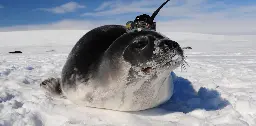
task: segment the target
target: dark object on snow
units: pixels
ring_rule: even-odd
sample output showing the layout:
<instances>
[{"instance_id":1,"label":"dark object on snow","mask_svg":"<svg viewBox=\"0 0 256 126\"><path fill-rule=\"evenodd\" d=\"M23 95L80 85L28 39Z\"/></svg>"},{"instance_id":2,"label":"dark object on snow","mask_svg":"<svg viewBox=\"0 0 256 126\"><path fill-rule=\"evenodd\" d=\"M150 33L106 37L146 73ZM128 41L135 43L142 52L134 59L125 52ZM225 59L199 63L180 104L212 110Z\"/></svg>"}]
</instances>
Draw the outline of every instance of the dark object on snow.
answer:
<instances>
[{"instance_id":1,"label":"dark object on snow","mask_svg":"<svg viewBox=\"0 0 256 126\"><path fill-rule=\"evenodd\" d=\"M170 1L171 0L168 0L162 4L154 13L150 16L146 14L143 14L136 17L134 21L128 21L126 24L126 28L133 31L133 30L137 30L139 31L143 29L153 30L156 31L156 22L154 22L154 20L156 16L161 9L166 3Z\"/></svg>"},{"instance_id":2,"label":"dark object on snow","mask_svg":"<svg viewBox=\"0 0 256 126\"><path fill-rule=\"evenodd\" d=\"M193 48L189 46L188 47L184 47L181 49L191 49Z\"/></svg>"},{"instance_id":3,"label":"dark object on snow","mask_svg":"<svg viewBox=\"0 0 256 126\"><path fill-rule=\"evenodd\" d=\"M47 50L49 51L45 51L48 52L55 52L55 50Z\"/></svg>"},{"instance_id":4,"label":"dark object on snow","mask_svg":"<svg viewBox=\"0 0 256 126\"><path fill-rule=\"evenodd\" d=\"M8 52L11 53L23 53L20 51L15 51L13 52Z\"/></svg>"}]
</instances>

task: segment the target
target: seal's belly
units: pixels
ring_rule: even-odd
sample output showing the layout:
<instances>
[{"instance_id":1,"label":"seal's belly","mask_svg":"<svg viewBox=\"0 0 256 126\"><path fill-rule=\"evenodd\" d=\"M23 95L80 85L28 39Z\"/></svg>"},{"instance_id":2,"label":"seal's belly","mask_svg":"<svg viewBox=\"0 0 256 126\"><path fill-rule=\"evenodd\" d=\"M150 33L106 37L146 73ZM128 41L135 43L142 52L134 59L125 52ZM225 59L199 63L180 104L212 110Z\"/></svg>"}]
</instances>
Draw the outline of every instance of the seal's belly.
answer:
<instances>
[{"instance_id":1,"label":"seal's belly","mask_svg":"<svg viewBox=\"0 0 256 126\"><path fill-rule=\"evenodd\" d=\"M101 87L94 86L97 82L92 80L89 84L79 84L75 91L68 91L66 95L69 99L75 103L80 105L84 105L90 107L102 108L115 110L122 111L134 111L143 110L155 107L170 99L173 93L173 86L172 79L173 78L169 77L170 71L165 71L154 80L149 82L146 80L141 80L137 82L131 83L127 85L125 82L118 82L112 81L108 82L107 86Z\"/></svg>"}]
</instances>

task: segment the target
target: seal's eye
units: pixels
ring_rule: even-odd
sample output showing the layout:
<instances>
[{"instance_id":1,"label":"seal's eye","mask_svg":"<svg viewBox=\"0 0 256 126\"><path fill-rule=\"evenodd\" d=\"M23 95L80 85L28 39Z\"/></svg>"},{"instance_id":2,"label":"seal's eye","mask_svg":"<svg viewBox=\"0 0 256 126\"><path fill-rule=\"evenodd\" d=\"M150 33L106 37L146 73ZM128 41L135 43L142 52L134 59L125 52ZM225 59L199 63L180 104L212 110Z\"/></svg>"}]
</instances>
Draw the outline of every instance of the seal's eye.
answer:
<instances>
[{"instance_id":1,"label":"seal's eye","mask_svg":"<svg viewBox=\"0 0 256 126\"><path fill-rule=\"evenodd\" d=\"M140 41L133 44L133 46L134 48L139 49L143 49L146 45L147 47L148 42L146 41Z\"/></svg>"}]
</instances>

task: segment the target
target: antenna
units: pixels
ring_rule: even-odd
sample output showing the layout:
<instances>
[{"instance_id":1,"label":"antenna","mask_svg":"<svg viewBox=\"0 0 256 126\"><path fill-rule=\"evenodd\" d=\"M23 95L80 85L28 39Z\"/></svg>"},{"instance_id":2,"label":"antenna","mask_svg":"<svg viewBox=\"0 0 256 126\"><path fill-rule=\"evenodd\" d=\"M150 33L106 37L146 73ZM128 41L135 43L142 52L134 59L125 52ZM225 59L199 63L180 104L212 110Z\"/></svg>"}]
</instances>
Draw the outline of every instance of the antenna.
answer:
<instances>
[{"instance_id":1,"label":"antenna","mask_svg":"<svg viewBox=\"0 0 256 126\"><path fill-rule=\"evenodd\" d=\"M162 4L152 15L151 18L152 22L156 16L161 9L166 3L170 1L171 0L168 0Z\"/></svg>"}]
</instances>

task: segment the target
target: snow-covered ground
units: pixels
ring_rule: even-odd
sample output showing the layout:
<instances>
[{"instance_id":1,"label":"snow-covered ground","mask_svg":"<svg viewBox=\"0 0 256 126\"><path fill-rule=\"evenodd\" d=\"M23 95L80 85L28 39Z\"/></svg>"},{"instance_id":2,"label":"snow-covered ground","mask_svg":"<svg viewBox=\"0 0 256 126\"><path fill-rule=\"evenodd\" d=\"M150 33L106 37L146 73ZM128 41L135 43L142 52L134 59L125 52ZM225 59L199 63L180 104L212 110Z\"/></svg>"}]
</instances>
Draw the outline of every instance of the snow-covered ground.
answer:
<instances>
[{"instance_id":1,"label":"snow-covered ground","mask_svg":"<svg viewBox=\"0 0 256 126\"><path fill-rule=\"evenodd\" d=\"M46 78L53 76L58 77L60 73L69 52L77 41L86 31L78 30L66 30L57 31L30 31L8 32L0 32L0 126L21 126L25 125L38 126L136 126L229 126L256 126L256 36L234 36L212 35L189 33L163 33L172 39L177 41L183 46L190 46L194 49L186 51L188 66L186 70L176 69L172 75L176 75L175 84L175 93L169 102L156 108L145 111L137 112L121 112L90 108L78 106L65 99L48 97L39 87L39 83ZM24 52L21 54L9 54L8 52L18 50Z\"/></svg>"}]
</instances>

